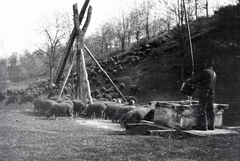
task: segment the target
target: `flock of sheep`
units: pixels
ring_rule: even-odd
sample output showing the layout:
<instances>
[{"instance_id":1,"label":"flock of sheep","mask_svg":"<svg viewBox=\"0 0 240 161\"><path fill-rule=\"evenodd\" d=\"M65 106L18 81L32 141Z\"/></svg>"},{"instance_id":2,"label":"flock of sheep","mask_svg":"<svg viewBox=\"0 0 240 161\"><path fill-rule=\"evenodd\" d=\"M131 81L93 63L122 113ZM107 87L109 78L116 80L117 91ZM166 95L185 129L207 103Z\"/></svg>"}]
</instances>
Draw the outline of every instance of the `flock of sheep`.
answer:
<instances>
[{"instance_id":1,"label":"flock of sheep","mask_svg":"<svg viewBox=\"0 0 240 161\"><path fill-rule=\"evenodd\" d=\"M96 101L91 104L85 105L81 100L73 99L70 94L64 95L58 100L51 98L49 99L43 96L34 96L33 91L28 89L29 93L24 95L16 94L7 94L6 96L1 93L0 98L4 96L6 100L4 105L8 106L9 104L23 106L27 104L30 104L34 106L34 111L40 116L46 116L47 119L51 117L55 118L63 116L68 116L72 118L77 117L81 117L91 119L97 118L103 120L103 119L107 120L111 120L112 122L116 122L120 123L124 127L128 123L134 123L139 122L143 119L150 121L153 121L154 113L154 107L149 105L136 105L133 101L122 103L117 102L113 101Z\"/></svg>"},{"instance_id":2,"label":"flock of sheep","mask_svg":"<svg viewBox=\"0 0 240 161\"><path fill-rule=\"evenodd\" d=\"M135 95L139 93L139 89L137 85L134 84L130 86L129 92L132 96L125 96L128 102L124 102L117 91L112 87L110 82L106 75L101 71L97 65L88 65L87 68L88 76L92 89L91 94L93 98L93 103L85 104L80 100L74 99L75 91L76 75L72 74L69 78L67 84L64 88L63 93L60 99L55 98L59 92L61 85L50 85L47 82L43 81L28 88L23 90L8 90L4 93L0 93L0 101L6 100L4 105L15 104L23 105L29 103L33 105L36 112L40 115L46 116L47 118L67 115L71 117L75 116L75 117L79 116L87 118L95 118L112 120L112 122L119 122L123 127L128 123L139 122L143 119L150 121L153 121L154 113L154 107L150 105L137 105ZM107 73L121 92L122 92L126 89L124 82L120 82L118 78L124 70L124 64L136 65L139 61L141 59L147 56L151 56L150 46L149 45L138 52L134 51L121 53L111 57L107 61L106 59L99 62L101 66Z\"/></svg>"}]
</instances>

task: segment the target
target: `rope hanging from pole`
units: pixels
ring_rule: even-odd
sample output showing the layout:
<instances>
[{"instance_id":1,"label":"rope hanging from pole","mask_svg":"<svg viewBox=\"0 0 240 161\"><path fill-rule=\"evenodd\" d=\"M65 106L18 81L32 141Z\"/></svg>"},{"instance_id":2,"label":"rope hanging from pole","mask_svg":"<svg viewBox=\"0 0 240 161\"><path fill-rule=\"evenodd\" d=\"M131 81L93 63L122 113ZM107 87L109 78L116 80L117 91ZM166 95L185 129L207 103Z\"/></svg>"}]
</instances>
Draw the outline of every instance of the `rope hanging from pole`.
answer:
<instances>
[{"instance_id":1,"label":"rope hanging from pole","mask_svg":"<svg viewBox=\"0 0 240 161\"><path fill-rule=\"evenodd\" d=\"M181 0L183 1L183 5L185 16L186 21L187 25L188 33L189 41L190 51L191 57L192 69L192 73L191 73L193 76L194 72L195 69L194 68L194 63L193 52L191 38L190 26L189 25L188 17L185 4L185 0Z\"/></svg>"}]
</instances>

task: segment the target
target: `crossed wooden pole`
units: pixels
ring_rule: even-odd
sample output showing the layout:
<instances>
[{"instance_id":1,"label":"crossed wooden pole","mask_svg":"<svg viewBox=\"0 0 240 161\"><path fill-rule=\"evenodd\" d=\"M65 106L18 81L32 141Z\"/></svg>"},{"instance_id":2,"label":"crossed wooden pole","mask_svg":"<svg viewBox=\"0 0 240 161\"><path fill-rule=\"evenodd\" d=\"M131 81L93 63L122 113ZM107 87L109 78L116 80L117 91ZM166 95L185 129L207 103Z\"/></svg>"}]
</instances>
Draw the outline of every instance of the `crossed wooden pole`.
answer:
<instances>
[{"instance_id":1,"label":"crossed wooden pole","mask_svg":"<svg viewBox=\"0 0 240 161\"><path fill-rule=\"evenodd\" d=\"M76 39L76 53L73 54L73 58L76 54L77 58L77 74L76 93L75 98L83 101L85 104L94 102L92 100L90 86L86 69L84 54L83 50L84 48L87 52L107 77L110 81L110 82L123 99L124 101L128 101L126 99L121 92L113 82L106 72L105 72L97 61L88 49L84 44L84 37L90 22L91 17L92 13L92 7L90 6L88 7L88 11L86 20L84 26L80 30L80 25L84 16L86 10L90 0L85 0L85 1L81 10L80 15L78 15L78 8L77 4L73 4L74 22L74 29L73 29L65 51L60 63L60 67L58 68L56 76L54 80L55 84L59 84L62 75L68 59L72 47L75 39ZM67 81L73 66L73 60L72 63L64 80L63 85L60 91L58 98L58 101L61 97L62 93Z\"/></svg>"}]
</instances>

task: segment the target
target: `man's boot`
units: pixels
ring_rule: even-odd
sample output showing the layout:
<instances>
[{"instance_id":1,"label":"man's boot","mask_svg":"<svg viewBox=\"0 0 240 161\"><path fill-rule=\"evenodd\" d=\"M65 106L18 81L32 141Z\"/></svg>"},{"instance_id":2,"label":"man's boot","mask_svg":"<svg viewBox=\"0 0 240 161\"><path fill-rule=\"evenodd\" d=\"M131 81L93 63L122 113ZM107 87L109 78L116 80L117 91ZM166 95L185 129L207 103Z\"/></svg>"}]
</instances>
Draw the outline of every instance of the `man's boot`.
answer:
<instances>
[{"instance_id":1,"label":"man's boot","mask_svg":"<svg viewBox=\"0 0 240 161\"><path fill-rule=\"evenodd\" d=\"M200 130L207 131L208 129L207 123L207 119L206 112L202 111L199 113L198 120L198 125L196 127L197 130Z\"/></svg>"},{"instance_id":2,"label":"man's boot","mask_svg":"<svg viewBox=\"0 0 240 161\"><path fill-rule=\"evenodd\" d=\"M209 124L208 129L210 130L214 130L215 128L214 124L215 126L215 117L214 113L210 114L209 115Z\"/></svg>"}]
</instances>

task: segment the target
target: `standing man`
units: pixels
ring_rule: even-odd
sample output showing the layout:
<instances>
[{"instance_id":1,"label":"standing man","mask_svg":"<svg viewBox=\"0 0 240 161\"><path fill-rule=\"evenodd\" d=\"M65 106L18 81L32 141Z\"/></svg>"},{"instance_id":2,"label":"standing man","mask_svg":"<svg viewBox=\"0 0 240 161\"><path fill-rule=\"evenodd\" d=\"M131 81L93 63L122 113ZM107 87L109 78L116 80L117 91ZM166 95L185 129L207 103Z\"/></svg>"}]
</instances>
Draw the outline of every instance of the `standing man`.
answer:
<instances>
[{"instance_id":1,"label":"standing man","mask_svg":"<svg viewBox=\"0 0 240 161\"><path fill-rule=\"evenodd\" d=\"M193 78L192 82L198 83L198 90L199 104L197 128L199 130L214 130L215 127L214 126L215 115L213 107L215 95L215 88L216 78L216 74L213 69L214 61L213 59L207 59L205 63L205 68L200 75L196 78L195 79ZM208 121L209 118L209 123Z\"/></svg>"}]
</instances>

